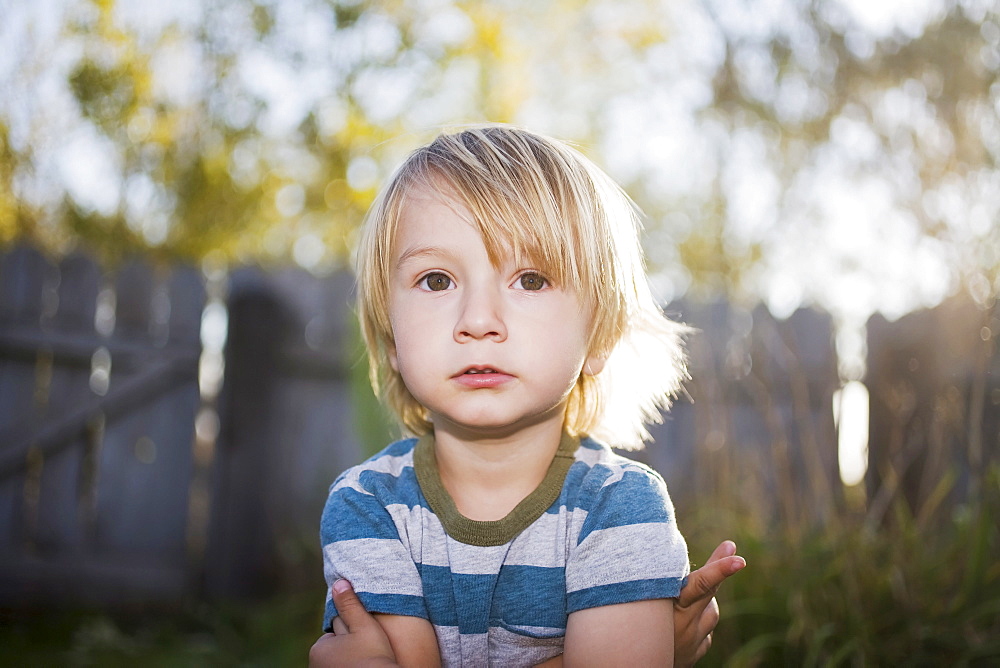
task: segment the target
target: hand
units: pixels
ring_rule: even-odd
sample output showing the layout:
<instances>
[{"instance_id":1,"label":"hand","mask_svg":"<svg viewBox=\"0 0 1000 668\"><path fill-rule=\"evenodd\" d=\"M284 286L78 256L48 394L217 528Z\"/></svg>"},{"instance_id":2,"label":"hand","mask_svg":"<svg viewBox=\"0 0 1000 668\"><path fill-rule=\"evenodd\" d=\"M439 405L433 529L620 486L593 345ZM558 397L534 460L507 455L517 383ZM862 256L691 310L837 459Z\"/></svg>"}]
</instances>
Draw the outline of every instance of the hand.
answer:
<instances>
[{"instance_id":1,"label":"hand","mask_svg":"<svg viewBox=\"0 0 1000 668\"><path fill-rule=\"evenodd\" d=\"M309 664L311 668L396 666L396 659L388 638L379 622L366 611L347 580L341 579L333 583L332 594L339 616L333 619L334 633L323 634L310 649Z\"/></svg>"},{"instance_id":2,"label":"hand","mask_svg":"<svg viewBox=\"0 0 1000 668\"><path fill-rule=\"evenodd\" d=\"M735 555L736 545L731 541L724 541L714 551L706 564L689 575L687 583L674 603L674 648L675 666L689 667L703 657L711 645L713 632L719 620L719 608L715 596L719 587L726 578L744 568L747 562L741 557Z\"/></svg>"}]
</instances>

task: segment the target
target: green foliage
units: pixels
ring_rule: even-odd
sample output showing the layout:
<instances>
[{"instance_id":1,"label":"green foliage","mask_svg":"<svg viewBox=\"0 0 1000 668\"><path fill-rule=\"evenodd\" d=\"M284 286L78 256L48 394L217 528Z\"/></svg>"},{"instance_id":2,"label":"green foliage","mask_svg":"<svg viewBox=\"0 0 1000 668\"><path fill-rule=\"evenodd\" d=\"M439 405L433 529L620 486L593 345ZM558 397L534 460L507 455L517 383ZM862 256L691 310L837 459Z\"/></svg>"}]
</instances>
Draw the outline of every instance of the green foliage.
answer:
<instances>
[{"instance_id":1,"label":"green foliage","mask_svg":"<svg viewBox=\"0 0 1000 668\"><path fill-rule=\"evenodd\" d=\"M400 437L400 427L383 402L379 401L373 392L370 376L370 367L366 350L363 344L359 325L356 319L352 319L352 330L350 380L351 397L354 419L354 427L366 455L373 455L391 442Z\"/></svg>"},{"instance_id":2,"label":"green foliage","mask_svg":"<svg viewBox=\"0 0 1000 668\"><path fill-rule=\"evenodd\" d=\"M315 596L295 594L283 596L262 604L224 605L191 604L179 610L156 610L116 615L83 612L51 613L42 618L28 616L0 617L0 666L130 667L139 665L169 668L208 666L305 666L309 647L318 638L321 621L321 604Z\"/></svg>"},{"instance_id":3,"label":"green foliage","mask_svg":"<svg viewBox=\"0 0 1000 668\"><path fill-rule=\"evenodd\" d=\"M61 68L52 68L49 44L22 43L12 54L15 91L1 100L0 243L28 235L57 252L82 243L112 258L138 252L189 259L296 262L320 273L347 262L357 227L380 181L408 150L445 126L485 120L522 123L577 142L600 163L623 162L619 177L648 214L650 265L681 276L697 293L749 296L760 289L758 268L788 256L787 244L807 244L809 228L821 228L823 186L813 183L833 163L847 180L874 178L885 184L894 208L911 221L916 247L928 236L959 278L994 282L1000 262L996 225L965 225L966 210L979 222L995 215L996 111L1000 15L986 3L947 1L920 32L870 35L827 3L782 0L770 19L748 23L753 4L734 2L724 10L711 3L669 8L653 0L619 1L611 21L604 3L582 0L555 3L446 1L429 11L418 3L311 0L277 3L226 0L198 4L198 20L163 19L159 26L131 20L118 2L75 0L62 9ZM85 198L50 175L64 145L57 137L95 133L102 147L94 162L109 165L120 197L113 210L94 211ZM38 92L62 85L75 107L50 114ZM662 157L652 145L689 140L697 135L687 154ZM691 21L703 36L693 57L680 47ZM748 223L743 190L754 190L762 213ZM665 188L683 172L688 186ZM754 157L733 159L749 146Z\"/></svg>"},{"instance_id":4,"label":"green foliage","mask_svg":"<svg viewBox=\"0 0 1000 668\"><path fill-rule=\"evenodd\" d=\"M122 119L128 119L132 114L138 99L135 67L128 63L117 63L110 68L106 68L91 60L83 60L69 76L69 84L84 116L93 121L107 133L118 133Z\"/></svg>"},{"instance_id":5,"label":"green foliage","mask_svg":"<svg viewBox=\"0 0 1000 668\"><path fill-rule=\"evenodd\" d=\"M759 519L732 514L722 527L717 514L685 523L696 528L691 537L693 555L710 549L719 534L732 535L748 563L747 570L727 581L720 595L722 618L705 666L979 665L1000 659L1000 566L994 557L1000 550L1000 529L994 521L1000 511L1000 466L988 474L982 496L956 508L947 516L912 517L901 499L890 521L873 529L862 510L844 511L823 526L810 529L777 524L762 532L751 529Z\"/></svg>"},{"instance_id":6,"label":"green foliage","mask_svg":"<svg viewBox=\"0 0 1000 668\"><path fill-rule=\"evenodd\" d=\"M9 134L9 128L0 119L0 245L10 242L19 237L18 212L19 204L13 192L14 166L17 160L16 154L10 143Z\"/></svg>"}]
</instances>

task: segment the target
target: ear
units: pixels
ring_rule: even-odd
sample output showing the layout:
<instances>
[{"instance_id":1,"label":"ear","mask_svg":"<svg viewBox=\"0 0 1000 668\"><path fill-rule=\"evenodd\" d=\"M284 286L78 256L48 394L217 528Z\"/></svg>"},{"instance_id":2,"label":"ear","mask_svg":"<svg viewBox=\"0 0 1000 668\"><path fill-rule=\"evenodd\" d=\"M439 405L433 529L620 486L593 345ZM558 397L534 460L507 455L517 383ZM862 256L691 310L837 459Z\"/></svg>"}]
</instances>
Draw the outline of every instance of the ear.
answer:
<instances>
[{"instance_id":1,"label":"ear","mask_svg":"<svg viewBox=\"0 0 1000 668\"><path fill-rule=\"evenodd\" d=\"M603 369L606 363L607 359L605 356L588 356L585 361L583 368L583 373L592 376L598 375Z\"/></svg>"}]
</instances>

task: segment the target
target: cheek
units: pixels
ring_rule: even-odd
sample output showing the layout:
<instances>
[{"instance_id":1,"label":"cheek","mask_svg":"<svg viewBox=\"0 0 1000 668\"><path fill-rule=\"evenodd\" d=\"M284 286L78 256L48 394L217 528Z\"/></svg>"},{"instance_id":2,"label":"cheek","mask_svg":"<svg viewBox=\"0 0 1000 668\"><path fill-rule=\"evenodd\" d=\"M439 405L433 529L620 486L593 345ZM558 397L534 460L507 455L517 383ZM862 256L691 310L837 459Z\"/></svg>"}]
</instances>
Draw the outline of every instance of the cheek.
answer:
<instances>
[{"instance_id":1,"label":"cheek","mask_svg":"<svg viewBox=\"0 0 1000 668\"><path fill-rule=\"evenodd\" d=\"M395 345L387 347L387 356L389 363L391 367L395 372L399 372L399 368L397 352Z\"/></svg>"},{"instance_id":2,"label":"cheek","mask_svg":"<svg viewBox=\"0 0 1000 668\"><path fill-rule=\"evenodd\" d=\"M386 349L387 360L394 371L401 374L410 370L414 364L420 364L423 357L420 352L426 348L426 337L423 328L412 323L405 326L392 321L392 333L393 339Z\"/></svg>"},{"instance_id":3,"label":"cheek","mask_svg":"<svg viewBox=\"0 0 1000 668\"><path fill-rule=\"evenodd\" d=\"M386 355L390 365L394 371L399 372L398 345L400 341L399 332L396 315L394 310L390 305L389 314L390 340L386 345Z\"/></svg>"}]
</instances>

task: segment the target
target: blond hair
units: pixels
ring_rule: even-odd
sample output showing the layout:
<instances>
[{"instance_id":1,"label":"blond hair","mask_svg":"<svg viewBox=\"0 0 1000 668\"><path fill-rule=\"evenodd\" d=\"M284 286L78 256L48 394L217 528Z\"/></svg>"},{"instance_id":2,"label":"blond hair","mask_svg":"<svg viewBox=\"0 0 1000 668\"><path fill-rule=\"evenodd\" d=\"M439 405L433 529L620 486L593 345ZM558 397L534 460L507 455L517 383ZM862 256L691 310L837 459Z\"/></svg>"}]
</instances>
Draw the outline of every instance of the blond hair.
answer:
<instances>
[{"instance_id":1,"label":"blond hair","mask_svg":"<svg viewBox=\"0 0 1000 668\"><path fill-rule=\"evenodd\" d=\"M395 232L409 191L419 188L433 189L467 208L484 242L490 261L499 266L504 255L512 253L518 263L527 258L556 285L576 290L584 307L592 309L592 329L588 343L590 354L609 358L605 370L595 377L582 372L568 398L565 429L573 435L592 435L618 447L639 448L648 436L644 423L660 420L659 409L668 407L686 373L681 338L685 328L666 319L649 291L638 238L639 222L635 205L613 181L582 154L561 142L508 126L489 125L438 136L432 143L413 152L394 174L370 208L357 251L358 305L361 328L368 350L373 387L411 433L420 435L433 429L425 409L414 399L388 360L394 337L389 319L389 282Z\"/></svg>"}]
</instances>

